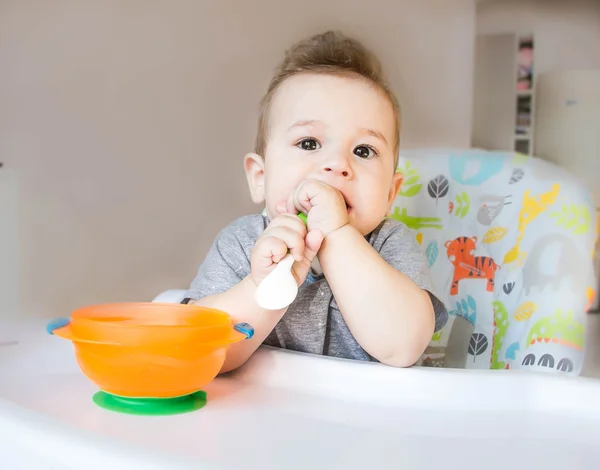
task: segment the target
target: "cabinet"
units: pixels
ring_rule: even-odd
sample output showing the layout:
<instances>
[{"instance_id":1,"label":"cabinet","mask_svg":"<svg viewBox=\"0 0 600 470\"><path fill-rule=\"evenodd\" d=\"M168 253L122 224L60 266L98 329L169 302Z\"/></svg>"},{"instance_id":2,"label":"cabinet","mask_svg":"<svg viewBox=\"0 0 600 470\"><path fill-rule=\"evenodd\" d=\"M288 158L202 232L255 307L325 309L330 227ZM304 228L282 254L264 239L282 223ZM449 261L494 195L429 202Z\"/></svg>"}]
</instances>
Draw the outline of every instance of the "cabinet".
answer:
<instances>
[{"instance_id":1,"label":"cabinet","mask_svg":"<svg viewBox=\"0 0 600 470\"><path fill-rule=\"evenodd\" d=\"M596 207L600 207L600 70L572 70L558 71L540 75L537 80L536 141L536 154L540 157L551 161L566 169L583 182L593 193Z\"/></svg>"},{"instance_id":2,"label":"cabinet","mask_svg":"<svg viewBox=\"0 0 600 470\"><path fill-rule=\"evenodd\" d=\"M496 35L479 35L476 39L472 139L472 146L492 150L511 150L530 155L534 152L535 79L534 74L534 40L532 35L498 34Z\"/></svg>"}]
</instances>

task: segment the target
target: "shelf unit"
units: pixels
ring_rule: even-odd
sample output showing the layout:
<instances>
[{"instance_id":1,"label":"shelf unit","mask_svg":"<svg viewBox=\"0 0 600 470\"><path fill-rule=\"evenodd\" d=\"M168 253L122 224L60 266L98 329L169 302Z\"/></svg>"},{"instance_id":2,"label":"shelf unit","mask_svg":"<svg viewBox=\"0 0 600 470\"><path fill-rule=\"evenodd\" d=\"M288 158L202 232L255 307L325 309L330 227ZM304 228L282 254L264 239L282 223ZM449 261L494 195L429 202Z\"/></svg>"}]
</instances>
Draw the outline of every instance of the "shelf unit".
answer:
<instances>
[{"instance_id":1,"label":"shelf unit","mask_svg":"<svg viewBox=\"0 0 600 470\"><path fill-rule=\"evenodd\" d=\"M530 155L534 153L535 105L534 49L535 45L533 35L499 34L497 35L478 35L476 42L472 142L472 146L494 150L511 150Z\"/></svg>"}]
</instances>

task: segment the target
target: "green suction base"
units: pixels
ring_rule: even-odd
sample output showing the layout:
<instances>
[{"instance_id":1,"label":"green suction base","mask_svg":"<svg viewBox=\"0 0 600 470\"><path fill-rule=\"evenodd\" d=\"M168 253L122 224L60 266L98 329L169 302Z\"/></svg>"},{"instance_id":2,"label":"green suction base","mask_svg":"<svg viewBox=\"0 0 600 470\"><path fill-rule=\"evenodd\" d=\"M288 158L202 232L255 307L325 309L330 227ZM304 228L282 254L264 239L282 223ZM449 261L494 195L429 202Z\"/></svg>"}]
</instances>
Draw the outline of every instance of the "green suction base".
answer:
<instances>
[{"instance_id":1,"label":"green suction base","mask_svg":"<svg viewBox=\"0 0 600 470\"><path fill-rule=\"evenodd\" d=\"M96 405L102 408L115 412L139 415L171 415L187 413L197 410L205 406L206 402L206 392L200 391L184 396L172 398L135 398L116 396L103 391L99 391L93 396L93 400Z\"/></svg>"}]
</instances>

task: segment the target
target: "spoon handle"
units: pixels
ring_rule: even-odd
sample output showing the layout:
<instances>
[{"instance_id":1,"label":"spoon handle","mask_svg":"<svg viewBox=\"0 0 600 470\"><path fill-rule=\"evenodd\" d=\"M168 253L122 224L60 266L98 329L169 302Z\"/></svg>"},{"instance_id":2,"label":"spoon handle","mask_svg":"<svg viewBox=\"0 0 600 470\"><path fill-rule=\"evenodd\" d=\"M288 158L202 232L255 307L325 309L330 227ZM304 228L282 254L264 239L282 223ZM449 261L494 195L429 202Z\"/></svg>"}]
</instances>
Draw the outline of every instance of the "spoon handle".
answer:
<instances>
[{"instance_id":1,"label":"spoon handle","mask_svg":"<svg viewBox=\"0 0 600 470\"><path fill-rule=\"evenodd\" d=\"M280 270L290 270L293 265L294 261L295 261L291 253L288 252L288 253L285 257L280 260L275 269Z\"/></svg>"}]
</instances>

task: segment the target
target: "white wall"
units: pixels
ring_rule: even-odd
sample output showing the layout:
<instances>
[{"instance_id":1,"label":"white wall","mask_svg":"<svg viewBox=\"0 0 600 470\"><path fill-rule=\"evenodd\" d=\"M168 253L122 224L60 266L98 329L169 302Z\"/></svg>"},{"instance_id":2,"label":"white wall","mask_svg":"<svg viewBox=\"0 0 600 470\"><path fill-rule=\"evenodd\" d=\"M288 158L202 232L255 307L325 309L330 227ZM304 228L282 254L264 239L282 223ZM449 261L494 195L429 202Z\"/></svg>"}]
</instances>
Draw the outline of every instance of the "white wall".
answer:
<instances>
[{"instance_id":1,"label":"white wall","mask_svg":"<svg viewBox=\"0 0 600 470\"><path fill-rule=\"evenodd\" d=\"M600 0L489 0L477 4L477 34L494 34L511 32L521 34L534 33L536 41L535 48L535 62L536 74L542 74L550 71L583 68L600 68Z\"/></svg>"},{"instance_id":2,"label":"white wall","mask_svg":"<svg viewBox=\"0 0 600 470\"><path fill-rule=\"evenodd\" d=\"M0 3L0 156L19 179L18 226L20 237L19 259L4 271L18 274L20 313L64 316L80 305L119 300L147 300L163 289L188 285L217 231L235 217L258 209L250 205L241 165L243 154L253 147L257 103L286 47L304 36L332 28L356 34L380 52L404 107L403 147L430 146L467 146L470 141L473 44L475 7L473 0L306 0L300 4L280 0L236 1L232 0L180 1L137 0L100 2L15 0Z\"/></svg>"}]
</instances>

